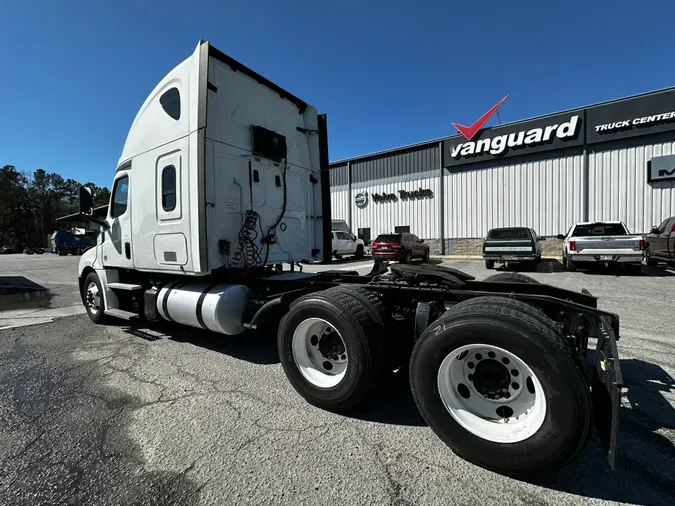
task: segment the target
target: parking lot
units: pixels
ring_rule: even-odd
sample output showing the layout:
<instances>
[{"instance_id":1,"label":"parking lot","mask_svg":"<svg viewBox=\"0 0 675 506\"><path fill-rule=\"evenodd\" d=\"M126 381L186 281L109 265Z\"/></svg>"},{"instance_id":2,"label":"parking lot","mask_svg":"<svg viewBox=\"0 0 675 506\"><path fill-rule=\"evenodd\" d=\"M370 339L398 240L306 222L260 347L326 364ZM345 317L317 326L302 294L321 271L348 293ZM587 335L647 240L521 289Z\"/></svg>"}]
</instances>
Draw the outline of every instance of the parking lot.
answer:
<instances>
[{"instance_id":1,"label":"parking lot","mask_svg":"<svg viewBox=\"0 0 675 506\"><path fill-rule=\"evenodd\" d=\"M0 276L24 276L53 290L52 307L73 315L60 318L0 314L0 328L11 319L15 326L0 331L0 504L158 504L342 504L346 505L509 504L675 504L675 353L672 318L675 301L675 270L643 267L641 276L564 271L556 261L544 261L531 276L539 281L574 290L587 289L600 298L599 307L620 314L622 334L618 344L625 384L617 471L610 472L595 436L582 456L558 474L530 483L513 480L473 466L453 454L426 426L416 410L405 378L394 374L379 397L348 418L308 406L287 382L278 360L275 336L252 334L228 337L164 325L134 330L125 325L103 327L92 325L80 306L76 282L77 257L0 255ZM481 279L493 273L479 260L443 260L443 264L465 271ZM308 271L329 268L368 272L373 263L341 261L331 266L304 266ZM23 326L39 320L46 323Z\"/></svg>"}]
</instances>

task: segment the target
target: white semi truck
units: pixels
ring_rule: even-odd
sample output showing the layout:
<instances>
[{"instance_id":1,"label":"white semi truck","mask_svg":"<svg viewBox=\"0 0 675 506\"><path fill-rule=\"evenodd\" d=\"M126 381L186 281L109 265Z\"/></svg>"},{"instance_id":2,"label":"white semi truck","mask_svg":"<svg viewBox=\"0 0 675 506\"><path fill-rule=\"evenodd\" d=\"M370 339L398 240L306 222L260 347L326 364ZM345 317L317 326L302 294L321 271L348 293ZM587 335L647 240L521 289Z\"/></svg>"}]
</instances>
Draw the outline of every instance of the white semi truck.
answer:
<instances>
[{"instance_id":1,"label":"white semi truck","mask_svg":"<svg viewBox=\"0 0 675 506\"><path fill-rule=\"evenodd\" d=\"M281 364L291 384L311 405L346 413L387 385L387 373L403 367L408 370L415 403L433 431L457 454L479 465L508 475L529 476L561 467L583 450L594 423L613 467L616 451L621 376L615 340L619 338L619 316L598 309L595 296L541 284L525 276L506 273L478 281L466 273L438 265L375 264L369 276L347 271L303 272L298 263L331 260L331 231L327 120L312 106L201 40L192 54L168 73L148 96L133 121L115 171L108 215L104 220L93 216L91 195L85 187L80 190L80 214L101 226L96 245L81 256L78 273L82 300L93 323L102 324L115 317L146 325L162 320L212 331L215 340L261 328L276 333ZM588 337L597 338L595 362L586 360Z\"/></svg>"}]
</instances>

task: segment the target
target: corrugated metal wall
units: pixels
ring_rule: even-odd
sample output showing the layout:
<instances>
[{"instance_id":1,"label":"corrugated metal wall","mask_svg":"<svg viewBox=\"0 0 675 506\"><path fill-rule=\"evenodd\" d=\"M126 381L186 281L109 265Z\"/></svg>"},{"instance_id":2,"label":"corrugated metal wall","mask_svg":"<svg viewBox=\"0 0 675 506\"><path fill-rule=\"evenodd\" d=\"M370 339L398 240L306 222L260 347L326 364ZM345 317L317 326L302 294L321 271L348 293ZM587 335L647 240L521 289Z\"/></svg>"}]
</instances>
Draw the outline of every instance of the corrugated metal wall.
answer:
<instances>
[{"instance_id":1,"label":"corrugated metal wall","mask_svg":"<svg viewBox=\"0 0 675 506\"><path fill-rule=\"evenodd\" d=\"M340 219L349 222L349 207L352 201L348 188L335 191L331 191L331 219L335 220Z\"/></svg>"},{"instance_id":2,"label":"corrugated metal wall","mask_svg":"<svg viewBox=\"0 0 675 506\"><path fill-rule=\"evenodd\" d=\"M345 162L344 164L332 165L330 166L329 175L331 189L338 186L348 185L349 181L348 166Z\"/></svg>"},{"instance_id":3,"label":"corrugated metal wall","mask_svg":"<svg viewBox=\"0 0 675 506\"><path fill-rule=\"evenodd\" d=\"M490 228L509 226L525 226L534 228L540 235L554 235L564 232L573 223L582 219L583 209L583 156L576 155L570 157L537 161L479 170L454 173L445 176L445 238L475 238L484 237Z\"/></svg>"},{"instance_id":4,"label":"corrugated metal wall","mask_svg":"<svg viewBox=\"0 0 675 506\"><path fill-rule=\"evenodd\" d=\"M588 195L588 220L622 220L636 233L647 233L651 226L670 216L675 216L675 180L648 184L646 172L647 162L652 156L675 154L675 142L663 142L637 146L634 139L631 146L601 151L602 145L588 147L588 189L585 188L582 154L553 159L527 162L477 170L449 173L444 176L445 239L484 237L490 228L506 226L526 226L534 228L541 235L554 235L565 232L574 222L584 220L585 195ZM351 227L354 232L359 228L371 227L371 239L380 233L393 232L395 226L409 225L412 232L426 239L440 238L439 198L440 184L439 177L429 177L440 166L440 151L437 144L422 146L406 152L385 154L380 157L351 162L351 171L346 163L331 167L331 201L333 218L348 220L351 205ZM414 190L420 188L431 188L436 198L418 201L377 203L370 199L365 209L355 207L354 198L359 191L397 193L399 189ZM352 179L350 189L349 180L350 171Z\"/></svg>"},{"instance_id":5,"label":"corrugated metal wall","mask_svg":"<svg viewBox=\"0 0 675 506\"><path fill-rule=\"evenodd\" d=\"M666 217L675 216L675 181L666 181L649 184L647 180L647 161L653 156L675 154L675 142L655 144L589 153L589 220L620 220L625 222L631 232L640 233L649 232L652 225L659 225Z\"/></svg>"},{"instance_id":6,"label":"corrugated metal wall","mask_svg":"<svg viewBox=\"0 0 675 506\"><path fill-rule=\"evenodd\" d=\"M424 239L440 238L440 222L438 214L438 209L440 194L440 177L433 178L417 179L369 186L365 188L369 193L369 202L365 208L357 208L353 202L355 195L364 189L353 189L350 201L352 208L352 229L355 233L358 228L371 227L371 239L375 239L378 234L394 232L396 226L410 226L410 232ZM431 189L435 197L425 199L378 203L373 201L371 193L393 193L397 195L399 190L413 191L420 188Z\"/></svg>"},{"instance_id":7,"label":"corrugated metal wall","mask_svg":"<svg viewBox=\"0 0 675 506\"><path fill-rule=\"evenodd\" d=\"M374 180L398 177L438 169L440 165L440 153L439 144L436 143L397 153L396 152L378 157L355 161L351 163L352 183L357 183Z\"/></svg>"}]
</instances>

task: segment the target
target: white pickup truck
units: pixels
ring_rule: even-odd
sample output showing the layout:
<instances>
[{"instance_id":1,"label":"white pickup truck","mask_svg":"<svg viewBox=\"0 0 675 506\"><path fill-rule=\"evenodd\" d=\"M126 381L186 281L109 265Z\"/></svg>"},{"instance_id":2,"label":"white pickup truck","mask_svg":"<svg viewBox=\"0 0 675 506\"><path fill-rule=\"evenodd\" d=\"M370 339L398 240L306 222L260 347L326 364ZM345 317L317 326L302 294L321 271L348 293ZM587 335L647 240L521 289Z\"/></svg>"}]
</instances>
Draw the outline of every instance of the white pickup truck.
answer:
<instances>
[{"instance_id":1,"label":"white pickup truck","mask_svg":"<svg viewBox=\"0 0 675 506\"><path fill-rule=\"evenodd\" d=\"M339 259L343 256L353 255L357 258L363 258L365 250L365 245L363 240L357 238L348 232L344 231L334 230L332 232L332 251L335 258Z\"/></svg>"},{"instance_id":2,"label":"white pickup truck","mask_svg":"<svg viewBox=\"0 0 675 506\"><path fill-rule=\"evenodd\" d=\"M639 270L644 258L645 242L641 235L630 235L628 229L624 223L619 221L607 221L605 222L586 222L576 223L564 234L559 235L558 238L563 240L563 260L566 270L573 271L580 267L589 267L593 265L604 265L621 264Z\"/></svg>"}]
</instances>

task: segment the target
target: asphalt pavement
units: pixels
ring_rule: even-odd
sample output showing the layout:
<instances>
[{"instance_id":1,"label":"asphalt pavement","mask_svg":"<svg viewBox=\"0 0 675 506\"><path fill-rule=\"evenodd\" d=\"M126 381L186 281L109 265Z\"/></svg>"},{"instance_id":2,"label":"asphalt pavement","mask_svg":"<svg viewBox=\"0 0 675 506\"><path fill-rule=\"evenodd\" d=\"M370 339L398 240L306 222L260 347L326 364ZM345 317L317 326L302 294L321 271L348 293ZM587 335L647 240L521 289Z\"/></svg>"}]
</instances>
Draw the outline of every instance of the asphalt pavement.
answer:
<instances>
[{"instance_id":1,"label":"asphalt pavement","mask_svg":"<svg viewBox=\"0 0 675 506\"><path fill-rule=\"evenodd\" d=\"M600 307L620 314L622 335L618 345L626 386L622 410L618 469L610 472L595 435L582 456L557 474L531 483L506 478L468 463L453 454L424 424L414 405L405 377L394 376L379 397L350 416L338 416L307 405L289 385L278 361L274 336L254 334L228 337L160 324L149 329L132 329L122 323L109 327L94 326L83 313L38 324L26 316L18 326L0 331L0 505L75 504L100 505L279 504L409 505L462 504L675 504L675 355L671 317L675 298L675 271L645 267L641 276L564 272L557 262L545 262L531 276L543 282L577 290L585 287L600 298ZM63 311L79 306L76 281L77 257L8 255L0 257L0 275L22 275L53 290L52 306ZM492 274L481 262L445 260L443 264L466 271L480 279ZM328 268L368 272L373 263L341 261ZM309 271L328 267L306 266Z\"/></svg>"}]
</instances>

